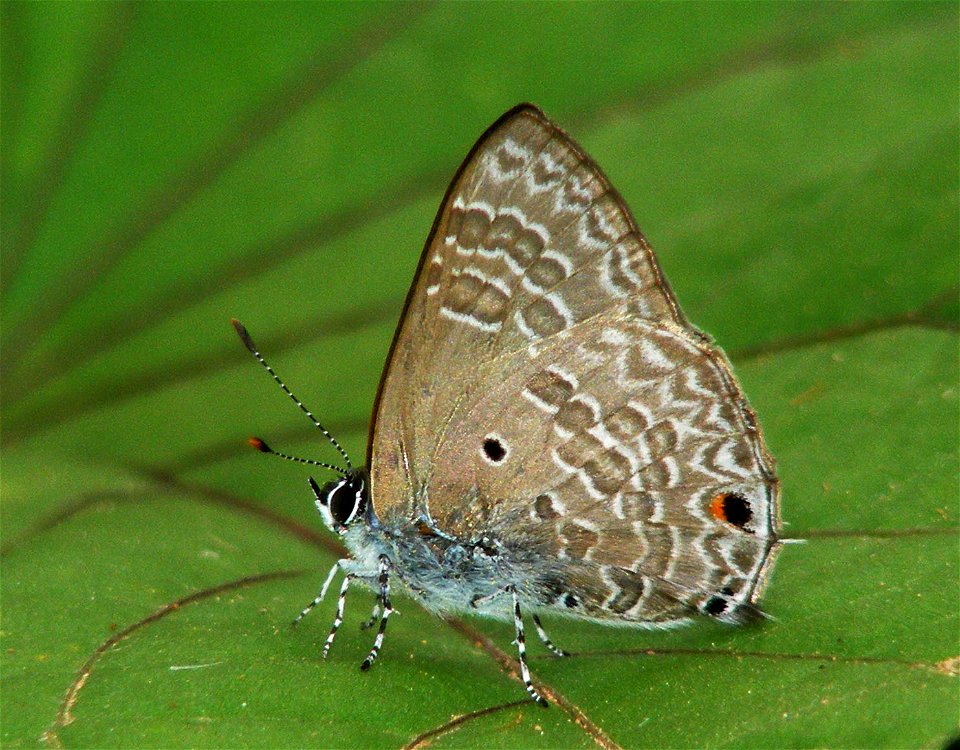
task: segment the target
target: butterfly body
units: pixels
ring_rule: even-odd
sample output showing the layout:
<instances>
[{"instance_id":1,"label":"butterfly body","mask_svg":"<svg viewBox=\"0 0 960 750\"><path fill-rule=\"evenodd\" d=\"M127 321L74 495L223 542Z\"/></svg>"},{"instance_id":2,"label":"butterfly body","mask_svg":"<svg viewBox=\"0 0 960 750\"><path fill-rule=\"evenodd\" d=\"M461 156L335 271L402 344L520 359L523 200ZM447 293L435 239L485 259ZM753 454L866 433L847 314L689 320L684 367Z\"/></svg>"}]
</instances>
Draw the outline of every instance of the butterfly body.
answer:
<instances>
[{"instance_id":1,"label":"butterfly body","mask_svg":"<svg viewBox=\"0 0 960 750\"><path fill-rule=\"evenodd\" d=\"M537 567L533 555L511 554L500 545L487 542L479 543L424 534L422 524L396 527L368 526L350 528L343 538L353 557L347 571L370 581L375 580L377 559L382 555L388 556L392 562L395 580L399 580L411 596L427 609L437 614L458 614L474 612L504 619L511 613L495 602L497 595L503 592L504 575L514 577L522 571L531 572ZM525 586L522 597L529 600Z\"/></svg>"},{"instance_id":2,"label":"butterfly body","mask_svg":"<svg viewBox=\"0 0 960 750\"><path fill-rule=\"evenodd\" d=\"M622 199L599 168L571 138L531 105L520 105L501 117L477 142L451 182L426 244L385 368L373 413L366 470L350 470L322 490L311 480L326 525L342 535L354 558L338 563L347 574L327 650L342 616L344 595L352 577L378 589L383 612L378 639L365 665L376 658L389 614L389 580L399 580L426 608L439 613L475 612L514 620L526 690L540 702L526 668L521 608L616 625L666 627L703 615L734 624L752 617L779 547L778 481L756 419L721 350L686 319L653 254ZM534 613L540 639L553 648ZM321 600L333 577L333 570L314 604ZM248 347L264 362L243 331Z\"/></svg>"}]
</instances>

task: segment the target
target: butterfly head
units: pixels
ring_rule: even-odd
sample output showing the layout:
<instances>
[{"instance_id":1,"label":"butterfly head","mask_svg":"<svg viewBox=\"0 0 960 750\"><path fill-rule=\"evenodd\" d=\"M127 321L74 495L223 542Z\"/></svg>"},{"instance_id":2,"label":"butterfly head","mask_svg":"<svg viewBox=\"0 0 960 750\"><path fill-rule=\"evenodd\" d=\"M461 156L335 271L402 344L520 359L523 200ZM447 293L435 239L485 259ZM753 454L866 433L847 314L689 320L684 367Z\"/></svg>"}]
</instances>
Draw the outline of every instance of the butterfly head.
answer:
<instances>
[{"instance_id":1,"label":"butterfly head","mask_svg":"<svg viewBox=\"0 0 960 750\"><path fill-rule=\"evenodd\" d=\"M326 526L332 531L340 535L344 534L352 524L365 518L368 501L368 484L365 473L362 469L353 469L344 475L321 486L310 476L309 482L316 499L316 505Z\"/></svg>"}]
</instances>

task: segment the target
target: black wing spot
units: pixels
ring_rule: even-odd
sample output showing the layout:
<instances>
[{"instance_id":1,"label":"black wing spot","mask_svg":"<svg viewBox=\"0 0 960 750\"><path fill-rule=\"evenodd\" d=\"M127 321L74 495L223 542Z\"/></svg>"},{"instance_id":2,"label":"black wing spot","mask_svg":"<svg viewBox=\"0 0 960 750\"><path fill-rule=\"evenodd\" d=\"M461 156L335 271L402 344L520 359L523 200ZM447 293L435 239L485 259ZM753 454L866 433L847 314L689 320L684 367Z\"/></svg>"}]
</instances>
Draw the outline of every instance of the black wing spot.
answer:
<instances>
[{"instance_id":1,"label":"black wing spot","mask_svg":"<svg viewBox=\"0 0 960 750\"><path fill-rule=\"evenodd\" d=\"M493 463L501 463L507 454L507 451L503 443L498 438L492 437L487 437L483 443L483 450L486 457Z\"/></svg>"},{"instance_id":2,"label":"black wing spot","mask_svg":"<svg viewBox=\"0 0 960 750\"><path fill-rule=\"evenodd\" d=\"M724 598L716 596L709 599L704 606L704 611L711 616L718 617L726 611L729 602Z\"/></svg>"},{"instance_id":3,"label":"black wing spot","mask_svg":"<svg viewBox=\"0 0 960 750\"><path fill-rule=\"evenodd\" d=\"M726 522L738 528L743 529L751 521L753 514L749 501L742 494L732 493L725 493L715 496L711 502L711 512L718 520Z\"/></svg>"}]
</instances>

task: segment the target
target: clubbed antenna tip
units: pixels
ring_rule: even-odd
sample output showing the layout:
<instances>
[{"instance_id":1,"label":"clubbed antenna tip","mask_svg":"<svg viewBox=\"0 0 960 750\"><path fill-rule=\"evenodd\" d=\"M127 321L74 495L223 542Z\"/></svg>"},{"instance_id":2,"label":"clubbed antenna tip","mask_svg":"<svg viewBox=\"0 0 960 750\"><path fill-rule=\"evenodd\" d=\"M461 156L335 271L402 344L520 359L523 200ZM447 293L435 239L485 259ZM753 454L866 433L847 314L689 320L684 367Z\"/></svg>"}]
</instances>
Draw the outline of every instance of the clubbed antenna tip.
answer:
<instances>
[{"instance_id":1,"label":"clubbed antenna tip","mask_svg":"<svg viewBox=\"0 0 960 750\"><path fill-rule=\"evenodd\" d=\"M247 441L250 446L261 452L268 453L273 453L272 449L259 437L250 437Z\"/></svg>"},{"instance_id":2,"label":"clubbed antenna tip","mask_svg":"<svg viewBox=\"0 0 960 750\"><path fill-rule=\"evenodd\" d=\"M249 351L257 355L257 348L245 327L241 322L234 318L235 319L231 319L231 323L236 331L241 340Z\"/></svg>"}]
</instances>

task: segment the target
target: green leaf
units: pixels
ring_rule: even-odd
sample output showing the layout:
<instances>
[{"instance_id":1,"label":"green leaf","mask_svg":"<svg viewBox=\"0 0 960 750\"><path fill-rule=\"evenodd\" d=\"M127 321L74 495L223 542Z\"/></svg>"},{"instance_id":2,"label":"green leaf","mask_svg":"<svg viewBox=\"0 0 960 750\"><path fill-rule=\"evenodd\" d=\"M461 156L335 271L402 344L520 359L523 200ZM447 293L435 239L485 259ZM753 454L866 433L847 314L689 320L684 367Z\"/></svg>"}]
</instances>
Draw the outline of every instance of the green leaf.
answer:
<instances>
[{"instance_id":1,"label":"green leaf","mask_svg":"<svg viewBox=\"0 0 960 750\"><path fill-rule=\"evenodd\" d=\"M957 8L951 4L31 4L10 0L2 8L2 427L0 740L5 746L628 747L940 747L957 734L958 612L958 237ZM340 550L317 518L301 467L259 457L243 441L256 433L288 451L329 459L328 449L244 352L228 322L242 318L282 375L355 455L363 455L367 418L400 308L445 184L474 140L500 113L523 99L538 102L596 158L632 207L688 314L729 351L779 463L786 534L808 541L785 547L763 604L773 619L741 629L706 623L667 632L614 629L572 621L548 622L553 638L576 655L559 661L530 644L533 673L556 705L546 712L531 704L515 680L511 628L482 620L442 621L400 595L380 663L366 674L357 669L373 638L358 628L373 597L355 593L329 660L319 656L335 604L326 601L295 630L287 624L315 593Z\"/></svg>"}]
</instances>

